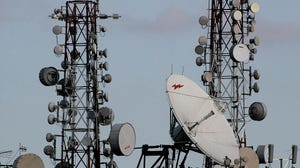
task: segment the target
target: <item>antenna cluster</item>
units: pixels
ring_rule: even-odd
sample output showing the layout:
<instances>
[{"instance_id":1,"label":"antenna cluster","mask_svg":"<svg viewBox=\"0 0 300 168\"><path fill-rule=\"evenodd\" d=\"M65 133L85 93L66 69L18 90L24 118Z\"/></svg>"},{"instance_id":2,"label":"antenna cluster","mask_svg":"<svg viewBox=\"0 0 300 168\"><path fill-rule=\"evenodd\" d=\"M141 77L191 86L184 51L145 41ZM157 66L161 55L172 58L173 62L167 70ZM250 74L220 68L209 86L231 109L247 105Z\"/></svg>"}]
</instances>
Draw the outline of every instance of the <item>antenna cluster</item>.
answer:
<instances>
[{"instance_id":1,"label":"antenna cluster","mask_svg":"<svg viewBox=\"0 0 300 168\"><path fill-rule=\"evenodd\" d=\"M204 66L204 72L201 78L202 82L207 88L208 93L213 97L224 100L226 101L229 111L229 117L228 119L231 123L233 129L238 136L239 142L242 146L247 146L246 142L245 127L248 116L255 121L263 120L266 116L267 110L265 105L261 102L255 102L247 107L246 98L252 95L253 92L258 93L260 89L258 83L255 81L260 79L260 74L258 70L253 70L252 66L257 50L254 46L258 46L260 42L259 37L255 36L253 38L252 34L255 30L256 16L260 9L258 3L247 0L234 0L230 1L224 0L212 0L210 6L208 17L204 16L200 17L199 22L202 28L207 29L207 36L201 36L198 41L199 45L196 46L195 51L200 56L196 58L196 64L199 66ZM248 115L246 109L249 109Z\"/></svg>"},{"instance_id":2,"label":"antenna cluster","mask_svg":"<svg viewBox=\"0 0 300 168\"><path fill-rule=\"evenodd\" d=\"M228 112L227 119L230 122L231 126L237 137L240 147L247 148L246 133L246 124L249 117L255 121L261 121L266 117L267 109L264 103L260 102L254 102L249 106L246 101L247 97L251 96L253 92L258 93L260 89L259 85L255 81L260 79L260 74L258 70L253 70L252 65L258 50L255 47L260 45L260 40L258 36L252 36L255 30L256 18L256 14L260 11L259 3L248 0L212 0L210 4L208 16L200 16L199 23L203 29L207 29L207 36L201 36L198 41L199 43L195 49L196 54L200 55L196 60L196 66L204 66L204 72L201 78L203 85L205 85L210 96L226 102Z\"/></svg>"},{"instance_id":3,"label":"antenna cluster","mask_svg":"<svg viewBox=\"0 0 300 168\"><path fill-rule=\"evenodd\" d=\"M98 35L108 31L103 25L98 24L98 20L111 18L116 20L121 17L117 14L108 15L99 13L99 1L66 1L66 5L54 10L50 17L64 23L53 27L52 31L56 37L56 45L53 50L55 55L62 60L59 69L52 66L46 67L41 69L39 75L40 82L46 86L55 86L56 92L59 97L58 102L49 102L48 107L49 114L47 122L51 125L56 124L61 126L61 131L57 133L46 133L46 141L51 144L45 146L44 153L56 162L56 168L65 167L79 168L86 167L90 168L95 167L99 168L102 164L106 167L116 167L116 163L113 159L113 155L126 156L131 154L135 145L135 132L133 127L130 123L113 124L115 116L113 110L105 105L108 100L108 95L104 87L112 81L112 76L107 72L109 68L107 60L108 56L107 49L100 49ZM105 126L111 128L109 137L100 137L101 132L100 128ZM64 40L61 43L59 36L63 36ZM107 158L103 162L102 157Z\"/></svg>"},{"instance_id":4,"label":"antenna cluster","mask_svg":"<svg viewBox=\"0 0 300 168\"><path fill-rule=\"evenodd\" d=\"M250 118L255 121L262 121L267 116L267 109L265 104L261 102L254 102L249 106L246 100L251 94L260 92L260 87L256 81L260 79L260 74L257 69L253 70L252 64L257 53L257 47L260 43L259 37L254 35L256 22L256 15L260 9L259 3L248 0L211 0L209 6L209 11L208 16L201 16L198 21L202 28L207 30L207 35L199 37L198 44L195 48L195 52L199 55L196 59L196 65L200 67L204 67L204 71L201 80L206 88L210 96L216 99L216 105L220 106L220 102L225 102L228 113L226 113L227 119L236 135L239 145L240 160L234 160L234 166L239 166L258 167L258 164L272 163L273 159L274 145L259 145L254 153L253 148L248 146L246 138L246 125ZM205 164L206 167L212 167L214 163L214 158L206 157ZM246 156L249 159L245 160Z\"/></svg>"}]
</instances>

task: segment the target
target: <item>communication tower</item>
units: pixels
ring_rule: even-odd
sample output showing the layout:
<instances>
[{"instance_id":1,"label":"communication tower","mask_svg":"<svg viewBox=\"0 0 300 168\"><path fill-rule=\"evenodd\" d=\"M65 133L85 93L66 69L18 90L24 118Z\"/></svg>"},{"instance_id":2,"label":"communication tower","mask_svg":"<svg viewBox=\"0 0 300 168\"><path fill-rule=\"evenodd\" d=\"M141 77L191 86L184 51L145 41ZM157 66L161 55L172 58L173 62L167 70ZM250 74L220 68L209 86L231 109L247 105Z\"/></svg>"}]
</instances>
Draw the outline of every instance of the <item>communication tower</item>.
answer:
<instances>
[{"instance_id":1,"label":"communication tower","mask_svg":"<svg viewBox=\"0 0 300 168\"><path fill-rule=\"evenodd\" d=\"M255 29L256 19L256 14L260 9L258 3L250 0L210 0L208 16L201 16L199 22L203 29L207 29L207 35L199 37L198 44L194 51L201 56L196 58L196 64L199 66L204 66L204 72L201 78L203 83L207 87L207 92L211 97L215 98L217 106L226 107L226 113L227 119L231 126L235 134L241 149L247 147L246 125L250 118L256 121L262 121L266 116L267 110L265 105L261 102L254 102L249 107L249 103L245 100L254 93L259 93L259 85L254 81L259 80L260 75L258 70L254 70L253 65L257 51L255 47L259 45L260 41L259 36L253 36ZM213 162L210 158L206 158L206 167L211 167Z\"/></svg>"},{"instance_id":2,"label":"communication tower","mask_svg":"<svg viewBox=\"0 0 300 168\"><path fill-rule=\"evenodd\" d=\"M209 0L208 16L201 16L199 22L203 29L207 29L207 35L199 38L199 44L195 48L195 52L200 55L196 60L196 65L204 67L204 71L201 77L204 86L206 86L206 93L193 82L182 75L171 75L167 81L167 90L170 106L170 134L174 141L174 145L166 145L152 146L144 145L142 148L142 154L138 164L140 167L142 158L144 157L144 168L147 156L158 156L157 161L151 166L155 166L161 162L160 166L164 163L166 167L184 167L187 156L190 150L205 155L204 166L207 168L222 166L229 167L258 167L258 163L265 163L272 162L273 152L273 145L262 145L255 151L247 145L246 130L246 125L250 118L256 121L262 121L266 116L267 110L265 104L261 102L253 102L250 106L246 100L255 92L259 92L259 87L256 81L260 78L259 71L254 69L252 64L255 58L257 51L256 47L260 42L259 37L251 35L255 30L255 26L256 22L255 17L260 8L258 3L247 0ZM184 157L180 159L180 153L185 153Z\"/></svg>"},{"instance_id":3,"label":"communication tower","mask_svg":"<svg viewBox=\"0 0 300 168\"><path fill-rule=\"evenodd\" d=\"M108 99L108 95L104 89L106 85L111 82L112 76L105 72L109 69L106 60L108 56L107 49L100 49L99 34L103 35L107 30L103 25L99 24L99 20L108 18L117 19L121 17L117 14L108 15L100 13L99 4L99 0L81 1L83 0L76 0L72 1L66 1L65 5L56 10L49 16L62 22L62 25L55 25L52 30L56 37L57 43L54 49L54 53L57 57L62 58L61 67L57 68L51 66L41 69L39 76L40 82L46 86L55 86L57 94L60 99L56 102L49 102L48 109L51 114L48 117L48 124L57 124L61 126L60 132L56 133L46 133L46 141L53 144L44 147L44 153L50 157L55 163L55 168L83 168L116 167L116 163L113 159L113 155L130 155L135 145L135 134L134 129L131 124L127 123L113 125L114 114L111 108L104 106ZM100 136L102 132L100 128L105 126L111 128L109 137ZM60 43L61 35L63 39ZM125 139L124 135L128 136ZM101 158L107 158L106 160Z\"/></svg>"},{"instance_id":4,"label":"communication tower","mask_svg":"<svg viewBox=\"0 0 300 168\"><path fill-rule=\"evenodd\" d=\"M188 153L191 151L205 155L204 166L208 168L221 166L228 167L258 167L259 163L270 163L273 159L273 145L260 145L256 151L247 145L246 132L246 125L250 118L256 121L262 121L266 116L267 110L265 104L261 102L255 102L250 105L246 102L247 98L255 92L259 92L259 87L255 80L259 80L260 75L258 70L253 70L252 63L255 58L254 56L257 52L256 46L260 43L259 37L251 35L255 30L255 16L260 8L258 3L247 0L209 0L208 16L201 16L199 22L203 29L207 29L207 35L199 38L195 51L200 56L196 58L196 65L204 67L204 71L201 77L203 84L206 88L206 93L195 83L182 75L171 75L167 81L167 94L169 99L170 109L170 135L174 141L174 145L169 145L152 146L144 145L142 148L142 154L138 166L144 156L144 168L147 156L159 156L152 166L165 163L165 167L184 167ZM180 159L180 153L185 153L184 157Z\"/></svg>"}]
</instances>

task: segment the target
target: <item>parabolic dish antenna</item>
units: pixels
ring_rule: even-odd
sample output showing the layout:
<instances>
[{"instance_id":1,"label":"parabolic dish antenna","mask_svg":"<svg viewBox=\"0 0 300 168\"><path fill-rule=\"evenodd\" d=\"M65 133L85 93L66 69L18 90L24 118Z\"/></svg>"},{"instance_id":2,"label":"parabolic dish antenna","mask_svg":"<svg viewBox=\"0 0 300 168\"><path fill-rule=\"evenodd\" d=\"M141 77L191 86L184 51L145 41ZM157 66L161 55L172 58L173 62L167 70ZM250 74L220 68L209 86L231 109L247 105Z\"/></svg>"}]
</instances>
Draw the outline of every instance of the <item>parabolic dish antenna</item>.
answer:
<instances>
[{"instance_id":1,"label":"parabolic dish antenna","mask_svg":"<svg viewBox=\"0 0 300 168\"><path fill-rule=\"evenodd\" d=\"M124 123L122 124L114 124L112 127L111 132L110 130L109 140L112 152L117 155L120 156L129 156L133 151L135 146L136 140L135 130L134 130L133 126L129 123Z\"/></svg>"},{"instance_id":2,"label":"parabolic dish antenna","mask_svg":"<svg viewBox=\"0 0 300 168\"><path fill-rule=\"evenodd\" d=\"M30 154L25 154L20 156L15 160L13 164L13 168L44 168L44 166L43 162L40 157L32 153L28 153Z\"/></svg>"},{"instance_id":3,"label":"parabolic dish antenna","mask_svg":"<svg viewBox=\"0 0 300 168\"><path fill-rule=\"evenodd\" d=\"M234 168L238 168L243 167L248 168L246 167L251 168L259 168L259 160L257 155L251 148L247 148L247 147L245 148L240 148L240 159L235 160L237 164L235 164Z\"/></svg>"},{"instance_id":4,"label":"parabolic dish antenna","mask_svg":"<svg viewBox=\"0 0 300 168\"><path fill-rule=\"evenodd\" d=\"M250 56L250 52L248 48L245 44L238 44L234 46L230 49L230 55L233 60L237 62L244 62L248 61Z\"/></svg>"},{"instance_id":5,"label":"parabolic dish antenna","mask_svg":"<svg viewBox=\"0 0 300 168\"><path fill-rule=\"evenodd\" d=\"M233 161L239 157L239 148L234 134L232 129L223 114L216 106L213 99L195 83L189 79L182 75L171 75L167 80L167 93L169 100L170 105L173 109L173 113L179 124L192 142L206 155L220 164L223 165L226 157L230 159L233 166Z\"/></svg>"}]
</instances>

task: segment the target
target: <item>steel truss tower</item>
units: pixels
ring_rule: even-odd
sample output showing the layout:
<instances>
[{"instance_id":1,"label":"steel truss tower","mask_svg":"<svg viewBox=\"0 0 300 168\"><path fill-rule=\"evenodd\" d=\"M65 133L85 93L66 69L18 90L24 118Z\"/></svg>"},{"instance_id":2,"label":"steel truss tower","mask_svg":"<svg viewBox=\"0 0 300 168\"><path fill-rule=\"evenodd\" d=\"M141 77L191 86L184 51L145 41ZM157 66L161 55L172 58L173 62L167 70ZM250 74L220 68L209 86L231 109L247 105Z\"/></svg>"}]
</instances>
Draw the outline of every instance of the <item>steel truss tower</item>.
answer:
<instances>
[{"instance_id":1,"label":"steel truss tower","mask_svg":"<svg viewBox=\"0 0 300 168\"><path fill-rule=\"evenodd\" d=\"M195 52L201 56L196 58L196 64L200 66L204 65L205 69L202 78L203 83L207 88L207 92L216 99L216 105L221 108L225 107L227 112L225 114L233 129L236 135L241 148L247 146L246 133L246 124L249 120L249 116L254 120L262 120L265 116L265 105L259 101L250 106L259 106L263 107L262 112L264 116L257 117L252 114L248 113L249 105L246 101L248 97L252 95L253 91L258 93L259 89L258 84L253 82L254 80L258 80L260 76L257 70L252 71L252 62L257 51L254 47L255 46L259 45L259 37L251 37L251 34L255 29L255 14L259 11L259 7L257 3L246 0L209 0L209 12L208 17L202 15L199 20L200 25L207 30L207 36L201 36L199 39L199 45L195 48ZM210 159L206 159L206 167L210 167Z\"/></svg>"},{"instance_id":2,"label":"steel truss tower","mask_svg":"<svg viewBox=\"0 0 300 168\"><path fill-rule=\"evenodd\" d=\"M196 65L204 67L204 72L201 78L207 89L208 94L213 98L216 106L224 113L236 136L240 148L247 148L246 133L246 124L249 120L249 116L253 120L259 121L264 119L266 115L266 106L261 102L254 102L249 106L245 100L255 92L259 92L259 85L253 80L257 80L261 77L257 70L252 70L252 62L257 51L254 47L259 45L259 39L257 36L251 37L251 33L255 31L255 15L259 10L259 4L245 0L209 0L209 5L208 16L201 16L199 22L203 29L207 29L207 35L199 38L199 45L196 46L195 51L200 56L196 58ZM146 167L146 157L158 157L151 167L161 167L165 164L166 167L185 167L185 161L190 151L201 154L203 153L186 137L177 137L181 140L176 143L176 138L172 135L181 135L178 133L183 132L174 116L171 107L170 112L170 135L175 141L174 145L165 145L151 146L145 145L141 147L142 153L137 167L141 166ZM203 166L207 168L212 168L215 164L212 158L205 157ZM229 166L232 161L224 158L224 167ZM184 158L180 157L180 153L184 153Z\"/></svg>"},{"instance_id":3,"label":"steel truss tower","mask_svg":"<svg viewBox=\"0 0 300 168\"><path fill-rule=\"evenodd\" d=\"M58 56L62 55L63 59L61 65L61 69L57 69L53 67L47 67L42 69L39 75L41 83L47 86L56 86L57 95L61 96L61 100L56 103L49 103L48 108L50 112L57 112L48 116L48 123L52 124L56 123L62 126L61 132L58 134L47 133L46 140L54 145L47 145L44 149L45 154L50 156L54 161L58 161L56 168L64 167L65 168L98 168L102 165L115 167L115 163L113 160L113 151L106 147L109 143L108 137L100 137L100 126L112 126L114 115L111 109L103 105L108 101L107 95L104 91L105 84L111 82L111 74L105 74L108 68L108 64L104 61L107 57L107 49L99 50L98 33L106 33L106 28L98 24L99 19L105 19L110 18L117 19L120 17L117 13L111 16L99 13L99 4L98 0L84 1L79 0L77 1L66 1L66 4L59 9L55 9L51 17L64 22L65 26L53 26L53 33L56 35L64 35L64 44L58 44L54 49L54 53ZM109 159L109 162L103 161L101 159L103 155ZM60 74L62 74L62 78L60 80ZM114 139L114 137L109 138Z\"/></svg>"},{"instance_id":4,"label":"steel truss tower","mask_svg":"<svg viewBox=\"0 0 300 168\"><path fill-rule=\"evenodd\" d=\"M70 123L63 123L62 136L62 159L75 167L100 167L100 151L99 122L97 118L92 121L87 114L92 113L96 116L101 102L98 101L97 95L99 91L98 84L98 74L97 69L89 67L92 61L98 61L97 50L98 45L96 40L93 36L97 35L97 3L90 1L68 1L66 4L66 15L64 19L66 24L65 41L64 64L71 67L64 70L64 80L61 87L65 87L65 91L60 92L69 103L69 109L70 113L76 112L78 116L71 114L66 120L70 119ZM93 142L87 145L80 143L84 138L93 139Z\"/></svg>"}]
</instances>

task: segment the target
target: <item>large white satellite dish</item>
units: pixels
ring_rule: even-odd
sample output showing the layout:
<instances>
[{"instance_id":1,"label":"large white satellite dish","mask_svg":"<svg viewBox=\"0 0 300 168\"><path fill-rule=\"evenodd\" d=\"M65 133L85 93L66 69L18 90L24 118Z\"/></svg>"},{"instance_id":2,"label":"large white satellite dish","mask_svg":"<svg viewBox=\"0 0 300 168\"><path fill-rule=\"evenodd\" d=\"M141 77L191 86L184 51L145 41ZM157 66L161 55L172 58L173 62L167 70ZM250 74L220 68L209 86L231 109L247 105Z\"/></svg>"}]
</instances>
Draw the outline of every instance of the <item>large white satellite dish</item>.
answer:
<instances>
[{"instance_id":1,"label":"large white satellite dish","mask_svg":"<svg viewBox=\"0 0 300 168\"><path fill-rule=\"evenodd\" d=\"M194 82L182 75L171 75L167 80L167 93L169 100L170 105L173 109L173 113L178 122L192 142L206 155L218 163L223 165L226 157L230 159L233 166L235 159L239 158L239 147L236 139L232 129L229 124L224 115L217 107L214 103L214 100Z\"/></svg>"}]
</instances>

